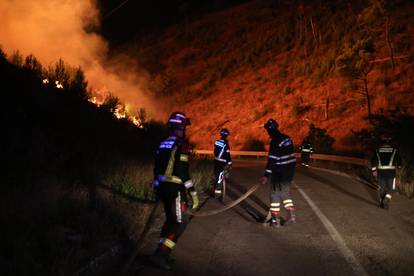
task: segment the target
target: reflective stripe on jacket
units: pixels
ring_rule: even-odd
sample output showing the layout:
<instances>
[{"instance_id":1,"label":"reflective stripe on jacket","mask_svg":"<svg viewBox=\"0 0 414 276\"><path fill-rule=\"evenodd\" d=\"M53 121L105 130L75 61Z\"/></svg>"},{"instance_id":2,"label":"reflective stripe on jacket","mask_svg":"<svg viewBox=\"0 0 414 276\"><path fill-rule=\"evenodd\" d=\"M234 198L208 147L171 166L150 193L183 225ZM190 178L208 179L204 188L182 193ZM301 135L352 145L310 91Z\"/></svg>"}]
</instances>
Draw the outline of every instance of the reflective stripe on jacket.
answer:
<instances>
[{"instance_id":1,"label":"reflective stripe on jacket","mask_svg":"<svg viewBox=\"0 0 414 276\"><path fill-rule=\"evenodd\" d=\"M154 175L155 179L159 182L167 182L179 184L184 184L188 188L193 186L189 173L189 147L188 143L184 142L180 142L175 136L170 136L165 140L161 142L156 152L155 161L154 171Z\"/></svg>"},{"instance_id":2,"label":"reflective stripe on jacket","mask_svg":"<svg viewBox=\"0 0 414 276\"><path fill-rule=\"evenodd\" d=\"M219 139L215 141L214 148L214 158L216 161L225 163L230 165L232 162L230 152L230 148L227 140Z\"/></svg>"},{"instance_id":3,"label":"reflective stripe on jacket","mask_svg":"<svg viewBox=\"0 0 414 276\"><path fill-rule=\"evenodd\" d=\"M271 139L270 145L267 164L265 172L265 176L269 176L271 174L275 171L288 170L292 170L292 166L294 170L296 159L294 153L293 143L290 137L279 132Z\"/></svg>"},{"instance_id":4,"label":"reflective stripe on jacket","mask_svg":"<svg viewBox=\"0 0 414 276\"><path fill-rule=\"evenodd\" d=\"M400 158L397 149L393 147L390 145L384 144L377 149L371 161L373 171L374 170L379 170L383 171L388 170L395 170L399 165L400 167Z\"/></svg>"}]
</instances>

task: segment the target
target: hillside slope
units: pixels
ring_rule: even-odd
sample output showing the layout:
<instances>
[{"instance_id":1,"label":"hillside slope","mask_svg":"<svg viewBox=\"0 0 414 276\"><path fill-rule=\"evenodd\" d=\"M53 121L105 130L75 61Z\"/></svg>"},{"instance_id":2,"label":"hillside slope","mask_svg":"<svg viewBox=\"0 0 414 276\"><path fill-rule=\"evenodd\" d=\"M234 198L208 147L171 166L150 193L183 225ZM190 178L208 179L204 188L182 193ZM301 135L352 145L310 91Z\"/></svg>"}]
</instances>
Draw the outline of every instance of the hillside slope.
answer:
<instances>
[{"instance_id":1,"label":"hillside slope","mask_svg":"<svg viewBox=\"0 0 414 276\"><path fill-rule=\"evenodd\" d=\"M409 1L365 1L295 1L253 1L209 14L192 21L186 21L157 33L136 40L125 47L134 52L141 65L149 71L153 78L152 87L155 95L163 97L168 102L167 111L184 110L192 119L193 125L190 129L190 136L199 148L210 148L221 127L227 127L231 133L230 141L234 149L246 148L246 142L252 138L267 142L267 136L262 127L267 118L273 117L280 123L281 129L294 139L295 144L299 144L306 135L310 124L326 129L328 134L335 138L335 149L339 151L357 150L356 142L352 132L367 126L368 105L363 78L367 79L371 113L389 112L396 109L414 114L414 56L411 48L414 43L414 4ZM341 56L343 63L347 61L346 53L353 52L354 66L367 65L363 68L353 68L348 76L339 70Z\"/></svg>"}]
</instances>

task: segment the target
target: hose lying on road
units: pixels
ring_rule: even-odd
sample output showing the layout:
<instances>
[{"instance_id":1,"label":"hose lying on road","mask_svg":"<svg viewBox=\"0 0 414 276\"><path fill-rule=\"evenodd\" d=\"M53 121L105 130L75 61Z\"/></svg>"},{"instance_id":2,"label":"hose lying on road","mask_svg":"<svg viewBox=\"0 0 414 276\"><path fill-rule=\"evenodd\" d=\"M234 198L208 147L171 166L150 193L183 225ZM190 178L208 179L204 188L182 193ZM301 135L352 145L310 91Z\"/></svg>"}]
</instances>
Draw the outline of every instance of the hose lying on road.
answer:
<instances>
[{"instance_id":1,"label":"hose lying on road","mask_svg":"<svg viewBox=\"0 0 414 276\"><path fill-rule=\"evenodd\" d=\"M143 245L143 243L146 237L155 218L156 211L159 205L162 205L157 201L151 212L139 239L134 251L133 252L127 262L124 266L122 270L121 275L125 275L129 271L130 267L134 261ZM204 212L189 212L191 216L202 217L215 215L225 211L232 208L247 198L258 189L261 184L262 183L258 183L253 186L244 194L236 200L225 206L221 208L215 210Z\"/></svg>"},{"instance_id":2,"label":"hose lying on road","mask_svg":"<svg viewBox=\"0 0 414 276\"><path fill-rule=\"evenodd\" d=\"M221 208L210 211L204 212L188 212L192 215L198 217L202 217L215 215L223 212L234 207L247 198L258 189L261 184L262 183L257 183L257 184L253 186L244 194L236 200L225 206Z\"/></svg>"}]
</instances>

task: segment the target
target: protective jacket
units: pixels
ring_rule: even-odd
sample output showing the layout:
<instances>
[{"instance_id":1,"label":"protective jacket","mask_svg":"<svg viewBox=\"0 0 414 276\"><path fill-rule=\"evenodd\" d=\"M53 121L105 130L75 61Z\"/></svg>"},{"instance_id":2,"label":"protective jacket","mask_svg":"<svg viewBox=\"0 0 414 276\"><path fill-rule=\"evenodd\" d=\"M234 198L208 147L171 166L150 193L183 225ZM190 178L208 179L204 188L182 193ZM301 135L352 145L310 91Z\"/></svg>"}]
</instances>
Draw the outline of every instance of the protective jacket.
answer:
<instances>
[{"instance_id":1,"label":"protective jacket","mask_svg":"<svg viewBox=\"0 0 414 276\"><path fill-rule=\"evenodd\" d=\"M272 139L270 143L270 147L269 151L267 164L265 172L265 176L267 177L271 175L280 173L284 175L284 180L289 181L293 180L294 170L296 162L294 151L293 143L290 137L277 131L273 136L272 134Z\"/></svg>"},{"instance_id":2,"label":"protective jacket","mask_svg":"<svg viewBox=\"0 0 414 276\"><path fill-rule=\"evenodd\" d=\"M313 152L313 149L310 143L305 143L307 142L303 143L300 147L302 153L309 153L309 154Z\"/></svg>"},{"instance_id":3,"label":"protective jacket","mask_svg":"<svg viewBox=\"0 0 414 276\"><path fill-rule=\"evenodd\" d=\"M230 148L227 140L225 139L219 139L215 141L214 148L214 160L224 165L231 165L232 163L230 152Z\"/></svg>"},{"instance_id":4,"label":"protective jacket","mask_svg":"<svg viewBox=\"0 0 414 276\"><path fill-rule=\"evenodd\" d=\"M161 183L169 183L182 184L187 189L193 188L193 184L189 174L189 158L190 148L188 143L184 141L180 141L176 136L170 136L165 140L161 142L156 152L154 171L155 182L155 186L157 186Z\"/></svg>"},{"instance_id":5,"label":"protective jacket","mask_svg":"<svg viewBox=\"0 0 414 276\"><path fill-rule=\"evenodd\" d=\"M395 177L396 172L396 168L400 166L401 162L398 152L396 148L388 144L382 144L376 151L371 161L372 171L378 171L378 176L386 175L391 177Z\"/></svg>"}]
</instances>

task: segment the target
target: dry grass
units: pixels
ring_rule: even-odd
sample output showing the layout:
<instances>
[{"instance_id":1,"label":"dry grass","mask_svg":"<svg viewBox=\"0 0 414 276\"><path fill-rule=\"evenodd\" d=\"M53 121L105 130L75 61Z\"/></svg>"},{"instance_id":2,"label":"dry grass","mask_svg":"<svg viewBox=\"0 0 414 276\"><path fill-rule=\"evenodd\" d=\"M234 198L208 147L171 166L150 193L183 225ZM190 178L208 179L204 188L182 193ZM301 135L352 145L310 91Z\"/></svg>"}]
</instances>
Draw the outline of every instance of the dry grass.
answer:
<instances>
[{"instance_id":1,"label":"dry grass","mask_svg":"<svg viewBox=\"0 0 414 276\"><path fill-rule=\"evenodd\" d=\"M152 164L143 162L133 161L126 161L117 167L112 169L112 171L106 175L103 179L102 184L107 187L110 187L115 192L120 195L123 195L127 197L134 198L137 200L155 200L155 196L153 192L153 179Z\"/></svg>"},{"instance_id":2,"label":"dry grass","mask_svg":"<svg viewBox=\"0 0 414 276\"><path fill-rule=\"evenodd\" d=\"M190 169L191 176L196 189L199 192L203 192L207 190L211 187L213 178L213 161L209 159L199 158L193 160Z\"/></svg>"},{"instance_id":3,"label":"dry grass","mask_svg":"<svg viewBox=\"0 0 414 276\"><path fill-rule=\"evenodd\" d=\"M101 255L114 245L122 241L137 241L152 209L153 203L149 202L155 199L152 184L152 164L148 163L129 161L120 166L109 171L103 178L103 184L96 191L96 205L95 209L90 209L90 195L86 187L69 185L65 182L50 179L36 185L36 190L28 189L2 193L0 199L0 220L7 223L7 227L2 227L0 239L0 250L5 253L0 256L0 275L70 275L90 262L91 258ZM191 171L196 188L201 192L209 186L212 175L212 166L210 160L192 160Z\"/></svg>"},{"instance_id":4,"label":"dry grass","mask_svg":"<svg viewBox=\"0 0 414 276\"><path fill-rule=\"evenodd\" d=\"M397 183L397 188L399 191L401 193L409 197L409 198L413 198L414 196L414 181L412 180L406 179L408 178L404 176L408 175L406 170L411 170L412 172L412 167L408 166L403 168L397 172L397 179L399 180Z\"/></svg>"}]
</instances>

